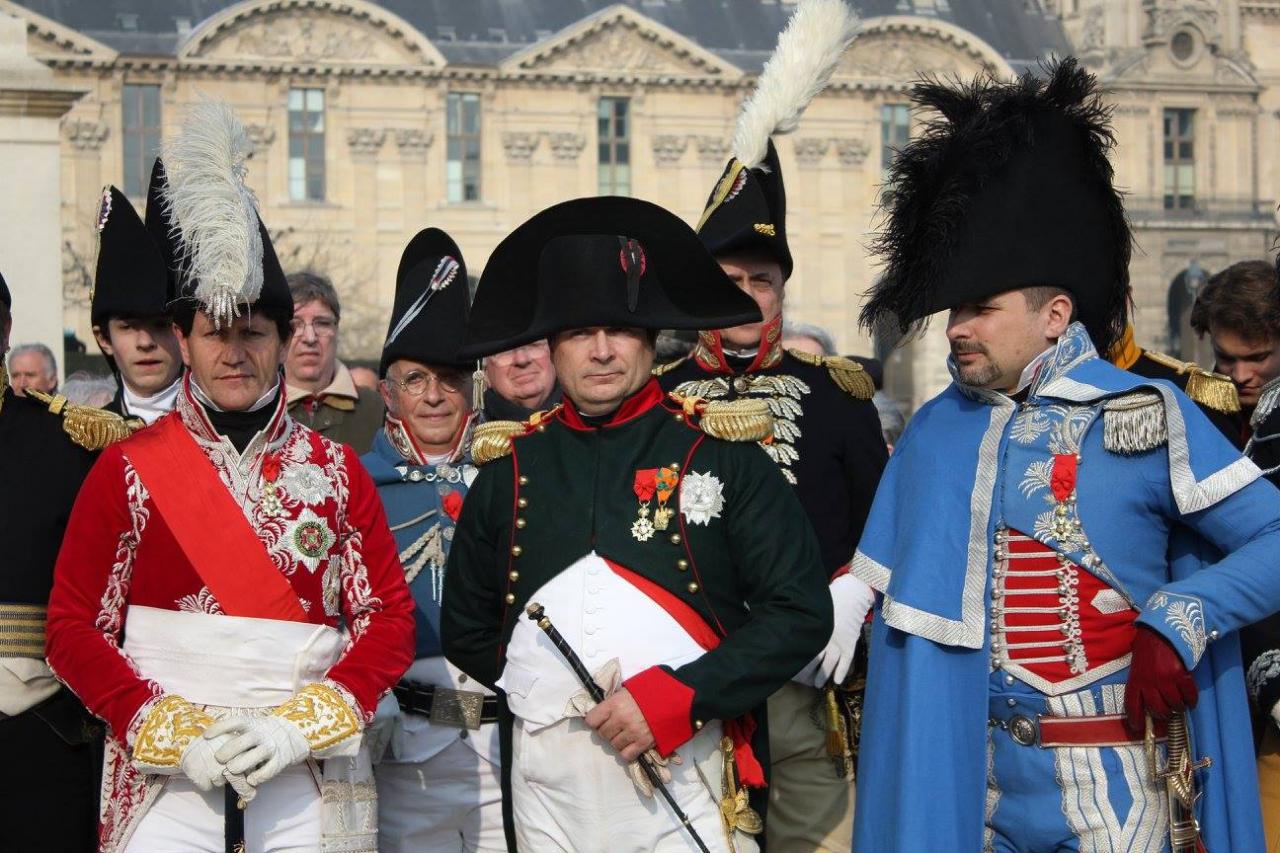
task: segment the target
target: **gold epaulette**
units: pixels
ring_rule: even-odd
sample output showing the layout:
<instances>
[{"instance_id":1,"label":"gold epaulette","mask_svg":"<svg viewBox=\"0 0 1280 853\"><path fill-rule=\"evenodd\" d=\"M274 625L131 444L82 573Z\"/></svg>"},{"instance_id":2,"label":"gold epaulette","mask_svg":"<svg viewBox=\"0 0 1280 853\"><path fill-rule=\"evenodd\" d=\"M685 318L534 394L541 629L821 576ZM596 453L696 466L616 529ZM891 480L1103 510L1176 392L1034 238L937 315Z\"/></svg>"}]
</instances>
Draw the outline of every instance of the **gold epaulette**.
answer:
<instances>
[{"instance_id":1,"label":"gold epaulette","mask_svg":"<svg viewBox=\"0 0 1280 853\"><path fill-rule=\"evenodd\" d=\"M810 365L825 367L832 379L839 388L859 400L871 400L875 392L874 382L863 367L850 359L838 356L818 356L801 350L789 349L786 351L795 358Z\"/></svg>"},{"instance_id":2,"label":"gold epaulette","mask_svg":"<svg viewBox=\"0 0 1280 853\"><path fill-rule=\"evenodd\" d=\"M771 439L773 435L773 417L765 400L759 399L742 399L731 401L706 401L696 397L682 395L672 392L668 396L683 408L686 420L713 438L738 442L757 442Z\"/></svg>"},{"instance_id":3,"label":"gold epaulette","mask_svg":"<svg viewBox=\"0 0 1280 853\"><path fill-rule=\"evenodd\" d=\"M683 364L690 356L687 355L674 361L661 365L657 365L652 368L651 373L654 377L659 377Z\"/></svg>"},{"instance_id":4,"label":"gold epaulette","mask_svg":"<svg viewBox=\"0 0 1280 853\"><path fill-rule=\"evenodd\" d=\"M1162 353L1145 349L1146 356L1157 363L1187 377L1185 392L1192 400L1206 407L1225 413L1233 414L1241 411L1238 393L1233 382L1227 376L1205 370L1193 362L1184 362Z\"/></svg>"},{"instance_id":5,"label":"gold epaulette","mask_svg":"<svg viewBox=\"0 0 1280 853\"><path fill-rule=\"evenodd\" d=\"M481 466L512 453L512 439L537 429L561 408L557 405L551 409L534 413L530 418L523 422L507 420L489 421L476 426L472 433L471 444L471 456L476 465Z\"/></svg>"},{"instance_id":6,"label":"gold epaulette","mask_svg":"<svg viewBox=\"0 0 1280 853\"><path fill-rule=\"evenodd\" d=\"M62 417L63 429L75 444L91 451L97 451L126 438L144 426L141 420L134 418L127 419L116 413L101 409L69 403L64 395L51 396L33 389L27 389L27 395L46 405L51 413Z\"/></svg>"}]
</instances>

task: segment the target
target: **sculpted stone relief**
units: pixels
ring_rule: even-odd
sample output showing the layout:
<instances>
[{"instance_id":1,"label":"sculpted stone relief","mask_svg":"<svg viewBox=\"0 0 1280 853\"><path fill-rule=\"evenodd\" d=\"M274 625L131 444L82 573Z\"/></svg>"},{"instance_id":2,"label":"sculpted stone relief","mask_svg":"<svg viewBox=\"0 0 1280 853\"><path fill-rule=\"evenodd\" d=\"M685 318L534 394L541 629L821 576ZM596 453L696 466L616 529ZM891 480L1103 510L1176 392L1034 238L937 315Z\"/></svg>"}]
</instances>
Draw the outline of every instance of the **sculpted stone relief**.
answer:
<instances>
[{"instance_id":1,"label":"sculpted stone relief","mask_svg":"<svg viewBox=\"0 0 1280 853\"><path fill-rule=\"evenodd\" d=\"M648 75L712 76L714 70L702 65L673 45L663 45L655 35L641 31L635 22L623 19L616 19L600 25L598 29L564 46L532 59L522 66L533 70L570 72L584 71L625 72Z\"/></svg>"},{"instance_id":2,"label":"sculpted stone relief","mask_svg":"<svg viewBox=\"0 0 1280 853\"><path fill-rule=\"evenodd\" d=\"M196 55L206 58L233 58L251 60L287 60L320 63L420 64L422 60L406 45L387 33L371 29L348 17L311 10L277 12L255 16L238 22L197 48Z\"/></svg>"},{"instance_id":3,"label":"sculpted stone relief","mask_svg":"<svg viewBox=\"0 0 1280 853\"><path fill-rule=\"evenodd\" d=\"M928 36L903 32L870 32L856 40L843 58L836 72L836 79L853 80L879 80L912 81L925 74L947 76L971 77L984 70L983 64L956 46L949 45Z\"/></svg>"}]
</instances>

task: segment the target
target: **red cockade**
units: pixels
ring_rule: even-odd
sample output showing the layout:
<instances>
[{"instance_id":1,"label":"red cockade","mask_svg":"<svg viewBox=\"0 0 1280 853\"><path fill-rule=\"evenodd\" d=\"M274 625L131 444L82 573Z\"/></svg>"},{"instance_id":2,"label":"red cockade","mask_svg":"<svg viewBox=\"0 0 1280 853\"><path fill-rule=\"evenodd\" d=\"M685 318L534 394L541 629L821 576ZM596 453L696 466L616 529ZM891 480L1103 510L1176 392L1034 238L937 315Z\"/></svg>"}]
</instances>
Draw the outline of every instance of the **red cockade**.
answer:
<instances>
[{"instance_id":1,"label":"red cockade","mask_svg":"<svg viewBox=\"0 0 1280 853\"><path fill-rule=\"evenodd\" d=\"M1075 454L1055 454L1051 477L1051 488L1055 499L1059 502L1065 501L1075 490L1077 479L1077 469L1078 461Z\"/></svg>"}]
</instances>

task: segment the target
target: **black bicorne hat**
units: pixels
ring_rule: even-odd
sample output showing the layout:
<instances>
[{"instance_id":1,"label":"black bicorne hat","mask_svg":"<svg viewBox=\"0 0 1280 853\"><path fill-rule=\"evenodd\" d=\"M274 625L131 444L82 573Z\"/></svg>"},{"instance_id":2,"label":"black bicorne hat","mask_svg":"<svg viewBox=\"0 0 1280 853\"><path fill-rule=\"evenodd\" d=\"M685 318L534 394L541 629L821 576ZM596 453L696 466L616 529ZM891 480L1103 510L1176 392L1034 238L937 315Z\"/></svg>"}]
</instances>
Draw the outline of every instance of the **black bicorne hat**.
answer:
<instances>
[{"instance_id":1,"label":"black bicorne hat","mask_svg":"<svg viewBox=\"0 0 1280 853\"><path fill-rule=\"evenodd\" d=\"M781 168L773 141L769 139L765 159L759 166L748 168L736 157L731 158L708 198L697 231L705 246L715 256L747 251L761 251L777 260L781 267L784 280L790 277L793 264L786 237L786 200Z\"/></svg>"},{"instance_id":2,"label":"black bicorne hat","mask_svg":"<svg viewBox=\"0 0 1280 853\"><path fill-rule=\"evenodd\" d=\"M455 242L442 229L428 228L418 232L405 249L398 268L393 309L379 367L380 376L385 377L389 365L399 359L411 359L420 363L469 369L473 362L457 357L465 341L469 304L468 277L462 254Z\"/></svg>"},{"instance_id":3,"label":"black bicorne hat","mask_svg":"<svg viewBox=\"0 0 1280 853\"><path fill-rule=\"evenodd\" d=\"M0 274L0 302L2 302L7 309L11 309L12 305L12 298L6 282L2 274Z\"/></svg>"},{"instance_id":4,"label":"black bicorne hat","mask_svg":"<svg viewBox=\"0 0 1280 853\"><path fill-rule=\"evenodd\" d=\"M913 101L939 114L899 154L890 173L891 198L876 248L887 267L860 316L863 325L874 330L894 321L904 333L934 313L1014 289L1036 286L1055 286L1073 294L1078 314L1099 352L1106 352L1122 336L1130 301L1129 264L1132 237L1107 155L1114 143L1109 110L1101 101L1095 78L1070 57L1043 67L1044 77L1029 72L1009 83L983 78L966 85L926 81L913 88Z\"/></svg>"},{"instance_id":5,"label":"black bicorne hat","mask_svg":"<svg viewBox=\"0 0 1280 853\"><path fill-rule=\"evenodd\" d=\"M497 246L486 265L472 307L466 344L458 355L464 359L492 354L547 337L567 329L603 326L652 329L713 329L760 321L761 314L753 300L734 285L688 225L665 209L648 202L626 197L589 197L565 202L544 210L520 226Z\"/></svg>"},{"instance_id":6,"label":"black bicorne hat","mask_svg":"<svg viewBox=\"0 0 1280 853\"><path fill-rule=\"evenodd\" d=\"M91 298L91 320L94 325L104 326L111 317L151 318L165 316L168 312L168 277L166 258L128 199L114 185L103 189L96 225L99 238L98 254Z\"/></svg>"}]
</instances>

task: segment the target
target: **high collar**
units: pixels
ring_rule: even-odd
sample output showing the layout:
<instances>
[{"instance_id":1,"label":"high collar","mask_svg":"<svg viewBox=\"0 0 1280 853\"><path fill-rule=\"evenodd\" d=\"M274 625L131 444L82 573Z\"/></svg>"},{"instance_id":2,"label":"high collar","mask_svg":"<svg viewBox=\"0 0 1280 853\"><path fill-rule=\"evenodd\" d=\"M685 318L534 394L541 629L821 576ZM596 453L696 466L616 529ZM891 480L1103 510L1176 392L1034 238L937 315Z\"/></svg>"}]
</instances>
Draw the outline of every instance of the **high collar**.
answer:
<instances>
[{"instance_id":1,"label":"high collar","mask_svg":"<svg viewBox=\"0 0 1280 853\"><path fill-rule=\"evenodd\" d=\"M183 378L181 391L177 397L175 410L189 431L199 439L209 442L230 444L229 440L218 432L210 421L206 405L216 412L218 408L208 400L207 395L193 380L188 372ZM265 444L269 446L278 442L286 432L289 421L287 416L286 399L283 390L283 379L280 379L274 389L274 406L271 417L266 426L246 449L252 448L259 438L265 437ZM272 391L268 391L249 411L272 404Z\"/></svg>"},{"instance_id":2,"label":"high collar","mask_svg":"<svg viewBox=\"0 0 1280 853\"><path fill-rule=\"evenodd\" d=\"M1276 409L1280 407L1280 376L1265 384L1260 392L1257 404L1249 417L1250 428L1255 432Z\"/></svg>"},{"instance_id":3,"label":"high collar","mask_svg":"<svg viewBox=\"0 0 1280 853\"><path fill-rule=\"evenodd\" d=\"M1027 368L1035 372L1026 388L1028 400L1043 396L1054 396L1054 386L1063 381L1069 381L1067 374L1085 362L1099 357L1084 325L1076 321L1070 325L1054 346L1037 357ZM953 357L948 355L947 366L958 389L972 399L992 404L1009 403L1011 396L1002 391L975 387L961 382Z\"/></svg>"},{"instance_id":4,"label":"high collar","mask_svg":"<svg viewBox=\"0 0 1280 853\"><path fill-rule=\"evenodd\" d=\"M714 374L732 375L737 372L731 362L733 356L725 351L723 345L723 335L721 330L704 330L699 333L699 340L692 353L694 360L705 370ZM762 326L759 343L748 365L740 372L750 373L776 366L782 358L782 316L780 314Z\"/></svg>"},{"instance_id":5,"label":"high collar","mask_svg":"<svg viewBox=\"0 0 1280 853\"><path fill-rule=\"evenodd\" d=\"M384 431L390 445L403 461L416 465L424 465L446 463L456 463L465 460L470 443L470 436L479 413L471 411L455 438L453 444L443 459L432 457L425 453L406 425L402 421L388 413L384 421Z\"/></svg>"},{"instance_id":6,"label":"high collar","mask_svg":"<svg viewBox=\"0 0 1280 853\"><path fill-rule=\"evenodd\" d=\"M641 416L662 403L664 395L655 377L650 378L642 388L624 400L616 410L604 422L594 425L587 422L566 394L562 408L558 409L557 418L574 430L589 431L598 428L608 428L620 426Z\"/></svg>"},{"instance_id":7,"label":"high collar","mask_svg":"<svg viewBox=\"0 0 1280 853\"><path fill-rule=\"evenodd\" d=\"M147 397L135 394L121 378L120 383L123 415L141 418L147 426L153 423L162 416L173 410L178 396L183 386L183 380L181 374L171 385L154 395Z\"/></svg>"}]
</instances>

